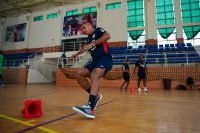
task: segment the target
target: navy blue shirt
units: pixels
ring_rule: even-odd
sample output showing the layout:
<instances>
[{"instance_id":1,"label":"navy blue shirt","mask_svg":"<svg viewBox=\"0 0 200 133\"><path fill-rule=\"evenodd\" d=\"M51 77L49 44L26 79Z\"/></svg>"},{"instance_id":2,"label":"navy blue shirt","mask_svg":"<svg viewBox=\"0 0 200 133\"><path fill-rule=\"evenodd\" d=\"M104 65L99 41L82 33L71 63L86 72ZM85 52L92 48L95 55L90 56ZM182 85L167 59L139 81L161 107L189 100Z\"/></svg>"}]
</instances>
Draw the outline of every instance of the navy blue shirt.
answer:
<instances>
[{"instance_id":1,"label":"navy blue shirt","mask_svg":"<svg viewBox=\"0 0 200 133\"><path fill-rule=\"evenodd\" d=\"M123 71L127 73L129 72L129 66L126 62L124 65L123 63Z\"/></svg>"},{"instance_id":2,"label":"navy blue shirt","mask_svg":"<svg viewBox=\"0 0 200 133\"><path fill-rule=\"evenodd\" d=\"M145 73L146 66L146 62L143 60L139 60L135 63L136 64L134 65L139 67L138 73Z\"/></svg>"},{"instance_id":3,"label":"navy blue shirt","mask_svg":"<svg viewBox=\"0 0 200 133\"><path fill-rule=\"evenodd\" d=\"M61 56L62 59L64 64L68 63L67 62L67 59L65 58L67 58L64 52Z\"/></svg>"},{"instance_id":4,"label":"navy blue shirt","mask_svg":"<svg viewBox=\"0 0 200 133\"><path fill-rule=\"evenodd\" d=\"M102 42L104 43L98 44L96 45L89 50L90 53L92 57L93 62L94 61L99 60L106 55L109 55L108 50L108 43L106 42ZM95 41L103 36L103 35L106 31L102 28L98 27L99 28L96 28L94 32L90 35L88 37L87 44L89 44Z\"/></svg>"}]
</instances>

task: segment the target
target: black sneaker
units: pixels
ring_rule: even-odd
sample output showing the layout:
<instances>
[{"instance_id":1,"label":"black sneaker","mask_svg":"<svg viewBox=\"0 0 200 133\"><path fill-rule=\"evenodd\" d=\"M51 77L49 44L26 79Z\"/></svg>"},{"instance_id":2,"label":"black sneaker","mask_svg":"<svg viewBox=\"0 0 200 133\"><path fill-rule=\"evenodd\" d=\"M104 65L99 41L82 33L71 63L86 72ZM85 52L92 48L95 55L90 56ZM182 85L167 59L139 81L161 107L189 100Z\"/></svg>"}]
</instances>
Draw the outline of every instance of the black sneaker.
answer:
<instances>
[{"instance_id":1,"label":"black sneaker","mask_svg":"<svg viewBox=\"0 0 200 133\"><path fill-rule=\"evenodd\" d=\"M96 102L94 106L94 109L95 111L98 105L98 103L102 98L102 94L99 94L96 99Z\"/></svg>"},{"instance_id":2,"label":"black sneaker","mask_svg":"<svg viewBox=\"0 0 200 133\"><path fill-rule=\"evenodd\" d=\"M76 106L72 107L72 110L86 117L87 118L94 119L95 117L94 111L92 111L89 105L84 105L81 107Z\"/></svg>"}]
</instances>

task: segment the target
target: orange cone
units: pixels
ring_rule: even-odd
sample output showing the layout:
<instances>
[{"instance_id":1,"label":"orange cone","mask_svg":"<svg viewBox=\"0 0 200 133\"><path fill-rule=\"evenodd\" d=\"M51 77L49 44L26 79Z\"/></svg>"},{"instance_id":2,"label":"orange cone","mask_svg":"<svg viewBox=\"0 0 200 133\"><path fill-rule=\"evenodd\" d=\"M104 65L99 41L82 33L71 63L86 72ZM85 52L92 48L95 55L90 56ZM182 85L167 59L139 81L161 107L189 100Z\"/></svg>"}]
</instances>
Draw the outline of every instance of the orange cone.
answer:
<instances>
[{"instance_id":1,"label":"orange cone","mask_svg":"<svg viewBox=\"0 0 200 133\"><path fill-rule=\"evenodd\" d=\"M25 106L22 112L23 113L23 117L26 118L31 118L40 117L42 114L42 105L41 100L26 100L24 103Z\"/></svg>"},{"instance_id":2,"label":"orange cone","mask_svg":"<svg viewBox=\"0 0 200 133\"><path fill-rule=\"evenodd\" d=\"M134 89L134 85L133 83L130 90L131 92L131 94L133 94L135 90Z\"/></svg>"}]
</instances>

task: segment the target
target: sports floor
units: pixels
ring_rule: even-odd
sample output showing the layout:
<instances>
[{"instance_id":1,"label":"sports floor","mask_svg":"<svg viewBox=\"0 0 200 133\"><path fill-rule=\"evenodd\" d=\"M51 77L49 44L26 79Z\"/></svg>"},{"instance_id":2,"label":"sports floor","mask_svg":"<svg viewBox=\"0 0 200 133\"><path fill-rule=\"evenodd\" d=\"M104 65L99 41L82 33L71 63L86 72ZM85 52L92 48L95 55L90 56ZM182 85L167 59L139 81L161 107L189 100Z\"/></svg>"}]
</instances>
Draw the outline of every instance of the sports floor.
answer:
<instances>
[{"instance_id":1,"label":"sports floor","mask_svg":"<svg viewBox=\"0 0 200 133\"><path fill-rule=\"evenodd\" d=\"M125 91L121 92L119 88L114 89L106 88L101 88L101 92L103 96L96 111L96 118L92 120L87 119L72 111L71 107L75 105L81 105L86 103L88 99L88 95L85 91L78 87L59 87L52 84L33 84L25 86L21 85L16 85L7 85L3 88L0 88L0 133L20 133L24 132L31 133L58 133L56 132L65 133L200 133L200 91L195 90L191 91L191 90L184 91L156 89L150 89L150 92L146 93L143 92L139 93L138 92L130 93L130 91ZM42 103L43 114L40 118L26 119L22 118L22 110L24 107L24 100L41 99Z\"/></svg>"}]
</instances>

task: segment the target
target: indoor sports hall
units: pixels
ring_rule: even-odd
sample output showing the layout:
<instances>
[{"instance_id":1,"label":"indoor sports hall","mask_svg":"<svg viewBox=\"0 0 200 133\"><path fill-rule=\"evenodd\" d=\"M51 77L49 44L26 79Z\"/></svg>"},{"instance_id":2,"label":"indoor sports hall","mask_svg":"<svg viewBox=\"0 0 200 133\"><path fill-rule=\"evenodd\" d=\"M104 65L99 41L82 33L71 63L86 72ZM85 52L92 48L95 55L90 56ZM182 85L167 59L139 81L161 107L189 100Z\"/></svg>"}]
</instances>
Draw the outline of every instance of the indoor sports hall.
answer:
<instances>
[{"instance_id":1,"label":"indoor sports hall","mask_svg":"<svg viewBox=\"0 0 200 133\"><path fill-rule=\"evenodd\" d=\"M112 133L200 133L200 32L200 0L0 0L0 133Z\"/></svg>"}]
</instances>

